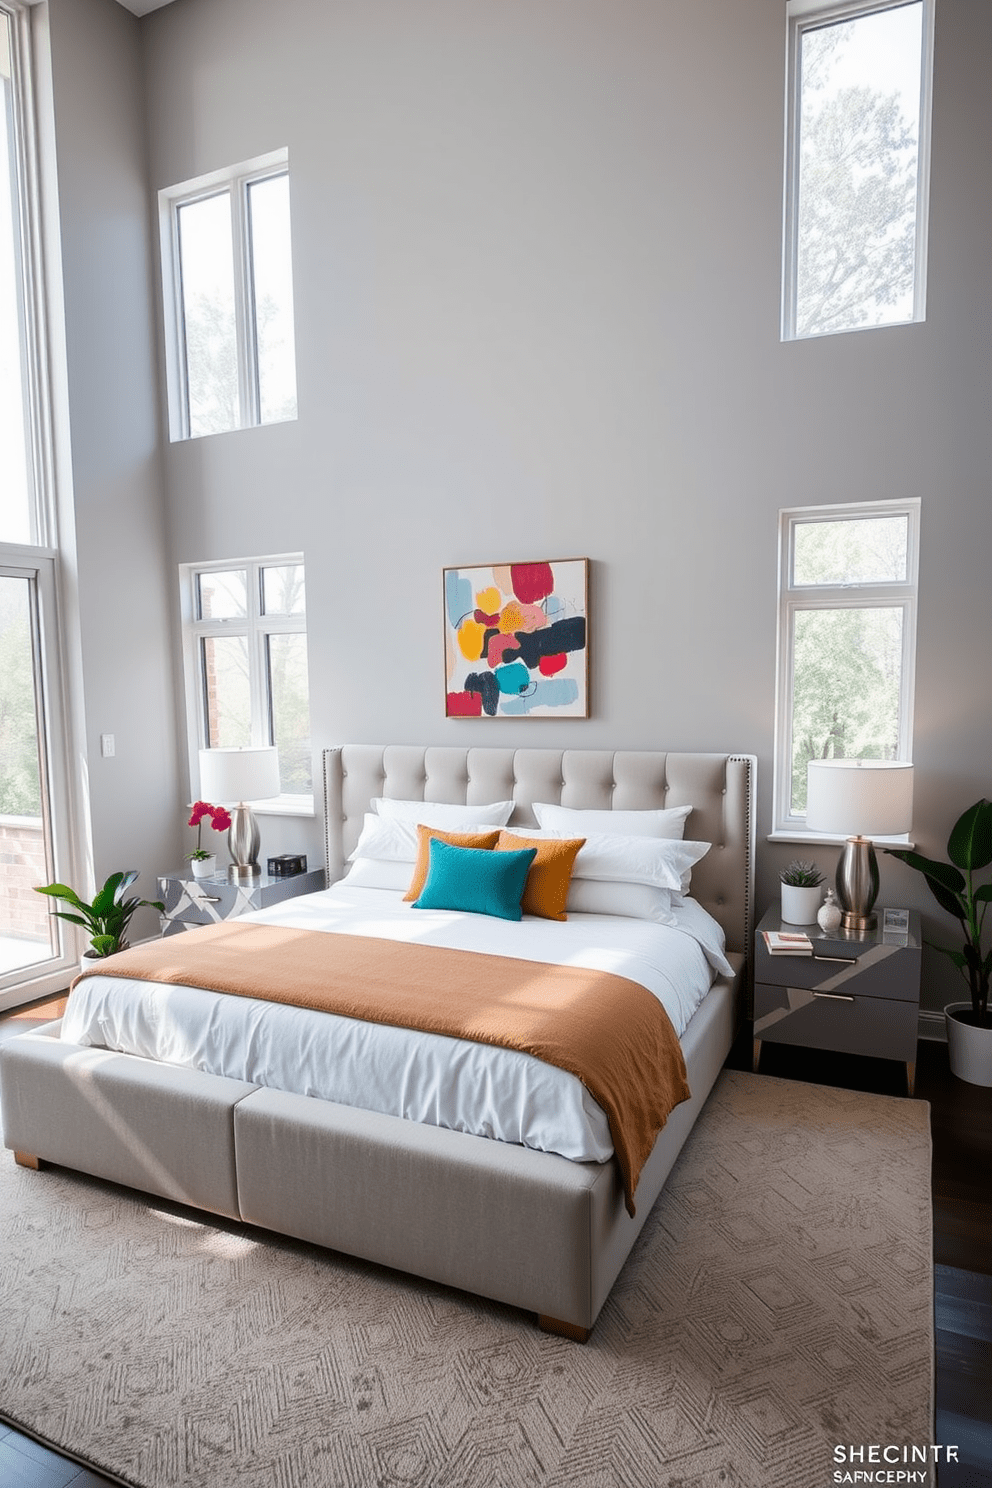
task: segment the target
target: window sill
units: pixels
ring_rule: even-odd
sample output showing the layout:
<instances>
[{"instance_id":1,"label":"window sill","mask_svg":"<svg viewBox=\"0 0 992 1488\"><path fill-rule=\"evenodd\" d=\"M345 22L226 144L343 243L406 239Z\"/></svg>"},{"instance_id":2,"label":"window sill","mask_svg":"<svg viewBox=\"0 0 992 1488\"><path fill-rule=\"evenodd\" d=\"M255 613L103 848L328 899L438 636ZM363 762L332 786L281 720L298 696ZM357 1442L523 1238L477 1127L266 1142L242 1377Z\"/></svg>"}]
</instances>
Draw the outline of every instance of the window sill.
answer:
<instances>
[{"instance_id":1,"label":"window sill","mask_svg":"<svg viewBox=\"0 0 992 1488\"><path fill-rule=\"evenodd\" d=\"M817 833L804 827L793 829L776 829L769 833L765 840L769 842L782 842L815 846L843 846L849 837L836 834ZM891 836L872 836L871 840L877 846L885 847L889 846L914 849L916 845L907 834Z\"/></svg>"},{"instance_id":2,"label":"window sill","mask_svg":"<svg viewBox=\"0 0 992 1488\"><path fill-rule=\"evenodd\" d=\"M312 817L316 815L313 796L295 795L286 795L259 802L251 803L253 812L256 816L271 815L301 817Z\"/></svg>"}]
</instances>

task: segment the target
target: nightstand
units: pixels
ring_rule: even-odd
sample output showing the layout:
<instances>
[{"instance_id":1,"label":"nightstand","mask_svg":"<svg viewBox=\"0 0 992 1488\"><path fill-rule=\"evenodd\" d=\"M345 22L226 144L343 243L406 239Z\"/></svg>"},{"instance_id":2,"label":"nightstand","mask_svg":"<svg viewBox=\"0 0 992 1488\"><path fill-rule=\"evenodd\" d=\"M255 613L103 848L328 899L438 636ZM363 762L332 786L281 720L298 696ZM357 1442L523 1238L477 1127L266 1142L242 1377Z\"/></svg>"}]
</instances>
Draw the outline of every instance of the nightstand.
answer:
<instances>
[{"instance_id":1,"label":"nightstand","mask_svg":"<svg viewBox=\"0 0 992 1488\"><path fill-rule=\"evenodd\" d=\"M163 936L173 935L186 929L235 918L249 911L266 908L287 899L325 888L325 872L321 869L287 877L273 877L263 874L252 883L230 883L225 873L198 879L187 873L159 876L158 881L159 897L165 902L165 912L159 916Z\"/></svg>"},{"instance_id":2,"label":"nightstand","mask_svg":"<svg viewBox=\"0 0 992 1488\"><path fill-rule=\"evenodd\" d=\"M814 945L813 957L769 953L761 931L800 928L782 923L778 904L762 917L756 933L754 1007L754 1071L758 1069L761 1043L768 1041L900 1061L906 1064L908 1094L913 1095L914 1086L921 974L921 932L918 912L910 911L908 932L882 932L882 909L877 910L878 928L863 935L839 930L827 935L815 925L802 927Z\"/></svg>"}]
</instances>

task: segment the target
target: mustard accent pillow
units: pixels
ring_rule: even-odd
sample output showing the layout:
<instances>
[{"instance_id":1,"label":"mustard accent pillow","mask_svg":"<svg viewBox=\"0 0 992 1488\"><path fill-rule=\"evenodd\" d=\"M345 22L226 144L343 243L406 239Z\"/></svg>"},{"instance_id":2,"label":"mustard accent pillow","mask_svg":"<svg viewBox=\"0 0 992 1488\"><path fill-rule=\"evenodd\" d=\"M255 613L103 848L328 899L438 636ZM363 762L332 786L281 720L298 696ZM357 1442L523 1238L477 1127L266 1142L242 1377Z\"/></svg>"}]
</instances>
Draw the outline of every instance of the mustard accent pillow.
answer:
<instances>
[{"instance_id":1,"label":"mustard accent pillow","mask_svg":"<svg viewBox=\"0 0 992 1488\"><path fill-rule=\"evenodd\" d=\"M503 830L498 834L497 851L515 851L531 847L537 849L537 854L529 871L521 904L524 913L555 920L563 921L567 918L565 910L575 860L586 839L544 839L522 836Z\"/></svg>"},{"instance_id":2,"label":"mustard accent pillow","mask_svg":"<svg viewBox=\"0 0 992 1488\"><path fill-rule=\"evenodd\" d=\"M450 846L494 850L500 835L499 829L473 832L451 832L429 827L417 823L418 854L409 888L404 897L404 901L413 901L419 897L426 881L429 867L429 843L433 837Z\"/></svg>"}]
</instances>

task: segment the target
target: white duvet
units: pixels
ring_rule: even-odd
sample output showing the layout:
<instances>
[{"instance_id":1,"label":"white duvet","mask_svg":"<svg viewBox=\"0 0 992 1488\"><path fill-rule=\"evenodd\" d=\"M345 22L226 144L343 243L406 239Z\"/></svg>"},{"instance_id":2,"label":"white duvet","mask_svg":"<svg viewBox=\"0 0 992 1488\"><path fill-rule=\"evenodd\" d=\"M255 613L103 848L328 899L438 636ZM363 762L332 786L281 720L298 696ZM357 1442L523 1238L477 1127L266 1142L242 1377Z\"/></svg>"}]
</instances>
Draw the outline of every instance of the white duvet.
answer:
<instances>
[{"instance_id":1,"label":"white duvet","mask_svg":"<svg viewBox=\"0 0 992 1488\"><path fill-rule=\"evenodd\" d=\"M62 1020L61 1038L77 1044L98 1046L560 1154L578 1161L606 1161L613 1152L606 1116L576 1077L521 1052L198 989L89 975L73 989ZM576 914L563 923L526 916L520 923L458 912L415 910L396 892L339 885L243 916L246 920L335 933L423 942L451 948L604 970L640 983L660 999L680 1037L718 971L728 973L722 930L692 899L678 904L678 929L616 916Z\"/></svg>"}]
</instances>

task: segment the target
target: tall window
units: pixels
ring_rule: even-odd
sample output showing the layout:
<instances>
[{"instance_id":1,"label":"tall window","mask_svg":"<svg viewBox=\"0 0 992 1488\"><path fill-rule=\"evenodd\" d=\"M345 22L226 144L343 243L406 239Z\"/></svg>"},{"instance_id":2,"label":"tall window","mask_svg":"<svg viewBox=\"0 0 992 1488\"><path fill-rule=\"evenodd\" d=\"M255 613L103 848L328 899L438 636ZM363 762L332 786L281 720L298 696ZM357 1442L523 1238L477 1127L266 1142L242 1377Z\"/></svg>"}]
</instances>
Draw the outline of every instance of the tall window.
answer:
<instances>
[{"instance_id":1,"label":"tall window","mask_svg":"<svg viewBox=\"0 0 992 1488\"><path fill-rule=\"evenodd\" d=\"M31 435L33 410L32 347L32 305L30 297L30 241L25 220L27 203L21 190L27 145L21 126L24 100L19 76L22 57L12 15L0 9L0 462L0 541L27 543L38 541Z\"/></svg>"},{"instance_id":2,"label":"tall window","mask_svg":"<svg viewBox=\"0 0 992 1488\"><path fill-rule=\"evenodd\" d=\"M171 434L175 440L296 418L297 414L288 158L286 150L160 192L160 202Z\"/></svg>"},{"instance_id":3,"label":"tall window","mask_svg":"<svg viewBox=\"0 0 992 1488\"><path fill-rule=\"evenodd\" d=\"M775 774L775 829L788 832L804 829L807 765L812 758L910 759L918 558L919 500L908 501L791 509L780 513L780 589L778 643L778 693Z\"/></svg>"},{"instance_id":4,"label":"tall window","mask_svg":"<svg viewBox=\"0 0 992 1488\"><path fill-rule=\"evenodd\" d=\"M45 375L49 354L43 336L43 261L38 238L40 165L33 125L31 31L27 9L0 1L0 1008L12 1006L66 985L76 946L33 887L56 878L71 879L66 731L60 708L62 689L57 600L57 555L46 544L52 532L51 433Z\"/></svg>"},{"instance_id":5,"label":"tall window","mask_svg":"<svg viewBox=\"0 0 992 1488\"><path fill-rule=\"evenodd\" d=\"M787 151L783 339L796 339L924 319L933 0L838 0L789 0L788 146Z\"/></svg>"},{"instance_id":6,"label":"tall window","mask_svg":"<svg viewBox=\"0 0 992 1488\"><path fill-rule=\"evenodd\" d=\"M189 565L182 570L186 624L186 667L192 779L197 784L196 753L199 748L277 745L283 802L288 810L308 807L312 786L304 563L301 554L207 565Z\"/></svg>"}]
</instances>

